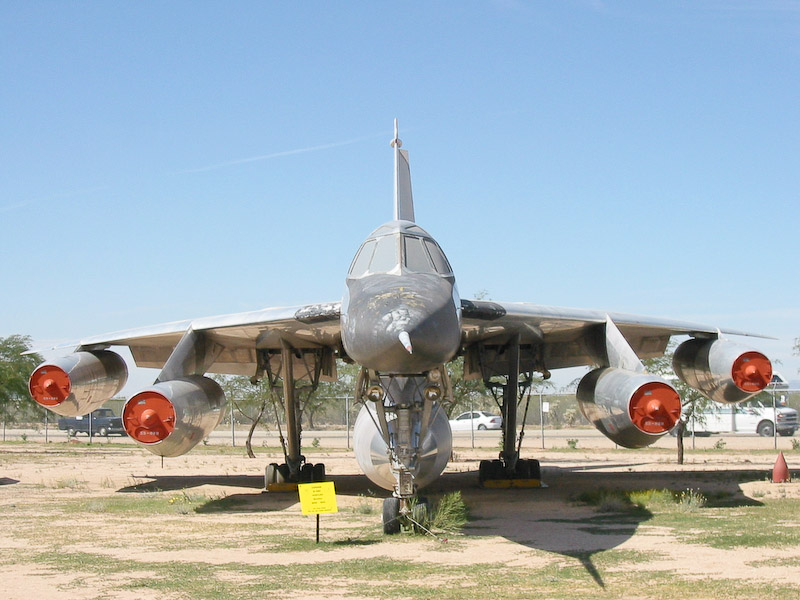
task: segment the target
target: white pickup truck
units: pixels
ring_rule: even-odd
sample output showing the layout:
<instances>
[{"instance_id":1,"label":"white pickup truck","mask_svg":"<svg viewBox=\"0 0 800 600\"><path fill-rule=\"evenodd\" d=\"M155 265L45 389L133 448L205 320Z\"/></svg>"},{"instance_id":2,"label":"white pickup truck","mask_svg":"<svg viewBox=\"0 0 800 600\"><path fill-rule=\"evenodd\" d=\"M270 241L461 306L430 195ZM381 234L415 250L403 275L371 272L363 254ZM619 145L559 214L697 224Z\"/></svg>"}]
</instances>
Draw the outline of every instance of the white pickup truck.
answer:
<instances>
[{"instance_id":1,"label":"white pickup truck","mask_svg":"<svg viewBox=\"0 0 800 600\"><path fill-rule=\"evenodd\" d=\"M707 408L688 418L685 433L690 436L693 431L696 435L708 435L714 433L756 433L762 436L774 436L777 427L777 433L782 436L792 436L798 428L798 413L795 409L783 406L779 406L774 409L757 401L751 401L737 405L728 405L711 402Z\"/></svg>"}]
</instances>

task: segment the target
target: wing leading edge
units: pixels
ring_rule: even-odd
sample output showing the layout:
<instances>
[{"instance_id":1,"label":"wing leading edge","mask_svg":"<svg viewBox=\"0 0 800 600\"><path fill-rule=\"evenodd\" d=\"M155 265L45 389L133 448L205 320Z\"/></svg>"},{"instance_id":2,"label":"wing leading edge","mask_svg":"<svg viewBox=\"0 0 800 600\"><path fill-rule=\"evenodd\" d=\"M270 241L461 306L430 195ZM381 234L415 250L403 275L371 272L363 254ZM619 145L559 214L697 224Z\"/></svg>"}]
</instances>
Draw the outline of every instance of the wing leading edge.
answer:
<instances>
[{"instance_id":1,"label":"wing leading edge","mask_svg":"<svg viewBox=\"0 0 800 600\"><path fill-rule=\"evenodd\" d=\"M713 327L685 321L583 309L548 306L527 303L462 300L462 342L465 347L479 343L502 343L513 334L520 334L520 344L540 347L544 366L549 370L590 365L596 363L596 354L593 349L595 334L611 318L640 359L662 355L672 335L712 338L722 334L762 337L748 332ZM260 349L280 350L280 339L284 338L297 348L325 347L337 351L341 349L340 302L267 308L261 310L173 322L98 335L80 340L77 350L93 350L115 346L128 346L138 367L162 368L184 334L189 330L203 333L224 348L209 369L211 373L253 375L257 364L256 351Z\"/></svg>"},{"instance_id":2,"label":"wing leading edge","mask_svg":"<svg viewBox=\"0 0 800 600\"><path fill-rule=\"evenodd\" d=\"M520 344L536 347L542 363L541 368L548 370L597 364L597 338L603 337L607 318L614 323L640 358L649 358L662 355L672 335L688 335L693 337L714 338L721 334L762 337L748 332L719 328L684 321L618 313L612 313L596 310L546 306L533 304L471 300L462 300L463 342L466 347L475 344L502 344L513 335L520 334Z\"/></svg>"},{"instance_id":3,"label":"wing leading edge","mask_svg":"<svg viewBox=\"0 0 800 600\"><path fill-rule=\"evenodd\" d=\"M174 322L122 331L85 338L79 342L77 350L95 350L116 346L128 346L138 367L162 368L180 341L188 331L203 333L211 341L223 347L207 371L211 373L254 376L258 365L258 350L279 351L281 347L280 339L288 340L294 348L325 348L335 352L341 345L339 318L340 314L340 302L298 306L267 308L262 310Z\"/></svg>"}]
</instances>

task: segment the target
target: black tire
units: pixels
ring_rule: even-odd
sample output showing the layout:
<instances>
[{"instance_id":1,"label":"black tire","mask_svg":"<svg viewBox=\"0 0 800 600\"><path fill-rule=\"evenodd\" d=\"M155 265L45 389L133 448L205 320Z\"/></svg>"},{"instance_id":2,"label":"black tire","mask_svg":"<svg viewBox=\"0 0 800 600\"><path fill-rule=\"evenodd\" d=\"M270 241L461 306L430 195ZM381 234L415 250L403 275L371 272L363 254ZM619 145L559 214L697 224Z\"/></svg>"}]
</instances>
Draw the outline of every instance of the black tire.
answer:
<instances>
[{"instance_id":1,"label":"black tire","mask_svg":"<svg viewBox=\"0 0 800 600\"><path fill-rule=\"evenodd\" d=\"M301 467L300 476L300 483L311 483L313 480L313 464L306 463Z\"/></svg>"},{"instance_id":2,"label":"black tire","mask_svg":"<svg viewBox=\"0 0 800 600\"><path fill-rule=\"evenodd\" d=\"M520 479L531 479L531 461L524 459L518 459L515 468L515 478Z\"/></svg>"},{"instance_id":3,"label":"black tire","mask_svg":"<svg viewBox=\"0 0 800 600\"><path fill-rule=\"evenodd\" d=\"M416 504L412 507L412 518L415 523L413 523L414 530L418 533L425 531L418 525L427 528L429 527L430 506L427 498L423 497L419 497Z\"/></svg>"},{"instance_id":4,"label":"black tire","mask_svg":"<svg viewBox=\"0 0 800 600\"><path fill-rule=\"evenodd\" d=\"M477 429L482 431L487 429L487 427L485 425L481 424L479 425L478 425Z\"/></svg>"},{"instance_id":5,"label":"black tire","mask_svg":"<svg viewBox=\"0 0 800 600\"><path fill-rule=\"evenodd\" d=\"M762 421L757 428L757 432L760 436L769 437L773 437L775 432L773 423L770 421Z\"/></svg>"},{"instance_id":6,"label":"black tire","mask_svg":"<svg viewBox=\"0 0 800 600\"><path fill-rule=\"evenodd\" d=\"M399 498L391 497L385 499L383 503L382 519L384 535L394 535L400 533L401 525L399 517L400 503Z\"/></svg>"},{"instance_id":7,"label":"black tire","mask_svg":"<svg viewBox=\"0 0 800 600\"><path fill-rule=\"evenodd\" d=\"M285 483L290 481L290 471L288 466L286 463L278 465L276 473L276 483Z\"/></svg>"},{"instance_id":8,"label":"black tire","mask_svg":"<svg viewBox=\"0 0 800 600\"><path fill-rule=\"evenodd\" d=\"M322 482L326 481L326 474L325 467L324 463L320 463L313 465L313 470L312 481L317 482Z\"/></svg>"},{"instance_id":9,"label":"black tire","mask_svg":"<svg viewBox=\"0 0 800 600\"><path fill-rule=\"evenodd\" d=\"M482 484L487 480L491 478L491 460L481 460L479 464L479 483Z\"/></svg>"},{"instance_id":10,"label":"black tire","mask_svg":"<svg viewBox=\"0 0 800 600\"><path fill-rule=\"evenodd\" d=\"M491 461L490 479L500 480L504 480L509 479L506 472L505 467L502 461L497 459Z\"/></svg>"},{"instance_id":11,"label":"black tire","mask_svg":"<svg viewBox=\"0 0 800 600\"><path fill-rule=\"evenodd\" d=\"M276 483L278 467L278 463L271 463L266 467L265 474L265 487L267 487L271 484Z\"/></svg>"},{"instance_id":12,"label":"black tire","mask_svg":"<svg viewBox=\"0 0 800 600\"><path fill-rule=\"evenodd\" d=\"M528 459L529 467L529 473L530 473L529 477L532 479L541 480L541 469L539 461L534 459Z\"/></svg>"}]
</instances>

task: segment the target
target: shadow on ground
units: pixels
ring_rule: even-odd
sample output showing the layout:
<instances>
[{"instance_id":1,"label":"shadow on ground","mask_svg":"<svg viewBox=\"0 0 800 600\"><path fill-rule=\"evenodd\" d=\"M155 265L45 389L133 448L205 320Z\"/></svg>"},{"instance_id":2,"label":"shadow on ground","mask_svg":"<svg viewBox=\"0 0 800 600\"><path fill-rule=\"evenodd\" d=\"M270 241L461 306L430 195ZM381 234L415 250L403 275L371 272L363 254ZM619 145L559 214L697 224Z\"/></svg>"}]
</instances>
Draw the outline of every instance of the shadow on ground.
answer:
<instances>
[{"instance_id":1,"label":"shadow on ground","mask_svg":"<svg viewBox=\"0 0 800 600\"><path fill-rule=\"evenodd\" d=\"M644 472L632 470L632 465L610 465L606 462L601 466L559 467L544 467L542 478L548 487L529 489L484 490L477 487L477 472L446 475L436 484L441 494L460 489L470 510L471 520L464 532L468 535L497 535L530 548L559 554L579 560L598 586L604 587L604 581L593 561L594 555L618 547L631 538L642 524L652 519L653 514L646 510L632 507L614 512L602 512L577 500L581 494L600 490L623 491L668 489L673 491L698 490L709 498L708 506L761 506L759 502L745 496L738 485L743 482L763 479L763 472L751 470L699 471L662 471ZM626 469L609 472L605 470L620 467Z\"/></svg>"},{"instance_id":2,"label":"shadow on ground","mask_svg":"<svg viewBox=\"0 0 800 600\"><path fill-rule=\"evenodd\" d=\"M558 554L578 560L598 586L604 587L604 579L592 560L596 554L619 547L632 537L641 525L652 519L653 514L645 510L628 510L620 512L599 512L596 508L576 501L580 494L601 489L625 491L642 490L698 490L710 499L709 506L757 506L762 504L743 495L739 483L764 479L762 470L656 471L635 471L636 464L612 465L605 463L597 466L544 467L542 478L548 487L529 489L480 489L477 471L447 473L424 491L431 499L459 490L470 510L470 522L463 532L468 536L501 536L513 542L535 549ZM262 475L202 475L134 476L139 482L117 491L121 493L137 493L188 489L211 485L243 489L206 503L198 512L254 512L283 510L298 503L296 492L263 492L264 481ZM363 475L329 475L329 480L335 481L337 496L388 497L388 492L377 488Z\"/></svg>"}]
</instances>

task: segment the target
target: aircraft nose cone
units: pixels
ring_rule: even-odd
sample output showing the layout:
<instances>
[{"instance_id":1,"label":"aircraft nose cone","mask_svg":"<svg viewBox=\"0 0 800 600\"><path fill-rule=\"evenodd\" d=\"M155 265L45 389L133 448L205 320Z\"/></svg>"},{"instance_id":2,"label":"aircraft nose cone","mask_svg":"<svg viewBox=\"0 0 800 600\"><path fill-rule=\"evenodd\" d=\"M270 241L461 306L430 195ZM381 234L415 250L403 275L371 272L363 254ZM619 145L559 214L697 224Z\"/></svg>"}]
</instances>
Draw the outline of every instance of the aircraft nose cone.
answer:
<instances>
[{"instance_id":1,"label":"aircraft nose cone","mask_svg":"<svg viewBox=\"0 0 800 600\"><path fill-rule=\"evenodd\" d=\"M457 351L461 336L460 322L453 298L452 285L439 277L389 276L376 276L350 283L350 299L347 315L343 317L342 336L345 349L352 359L363 366L385 373L408 374L423 373L450 360Z\"/></svg>"}]
</instances>

